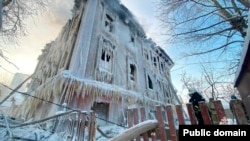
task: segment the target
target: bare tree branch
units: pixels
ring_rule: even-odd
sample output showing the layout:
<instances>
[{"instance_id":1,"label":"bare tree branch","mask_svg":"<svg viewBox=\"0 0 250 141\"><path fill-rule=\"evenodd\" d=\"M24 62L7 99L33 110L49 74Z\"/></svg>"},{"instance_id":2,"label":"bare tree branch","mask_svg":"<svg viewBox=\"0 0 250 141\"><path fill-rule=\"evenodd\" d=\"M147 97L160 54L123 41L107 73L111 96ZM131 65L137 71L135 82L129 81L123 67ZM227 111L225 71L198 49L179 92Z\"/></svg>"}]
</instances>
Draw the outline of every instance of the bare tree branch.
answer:
<instances>
[{"instance_id":1,"label":"bare tree branch","mask_svg":"<svg viewBox=\"0 0 250 141\"><path fill-rule=\"evenodd\" d=\"M0 46L3 46L3 44L7 44L11 43L17 45L18 45L18 41L20 37L27 35L28 31L25 22L25 20L30 17L38 15L43 10L45 9L50 0L2 0L2 8L1 17L0 40ZM3 49L0 49L0 58L2 58L7 62L12 65L18 68L15 64L10 61L3 53Z\"/></svg>"},{"instance_id":2,"label":"bare tree branch","mask_svg":"<svg viewBox=\"0 0 250 141\"><path fill-rule=\"evenodd\" d=\"M237 42L244 42L242 41L233 41L231 42L230 42L219 47L212 49L206 51L193 53L188 55L186 55L186 57L191 56L196 56L194 55L198 56L196 55L201 55L216 51L222 49L227 46L231 44L233 44Z\"/></svg>"},{"instance_id":3,"label":"bare tree branch","mask_svg":"<svg viewBox=\"0 0 250 141\"><path fill-rule=\"evenodd\" d=\"M202 55L216 54L217 58L222 60L227 56L231 55L236 60L234 61L239 61L240 56L239 55L241 51L245 36L246 36L246 30L248 26L248 15L249 11L250 1L246 0L222 0L224 1L216 0L182 0L178 1L160 0L157 4L158 17L162 23L162 29L161 34L167 38L165 42L174 47L178 47L179 51L184 51L184 57L196 56L202 57ZM237 68L237 66L233 65L234 72ZM227 66L232 66L230 62ZM231 62L234 64L238 64L239 63ZM224 71L228 71L228 69Z\"/></svg>"},{"instance_id":4,"label":"bare tree branch","mask_svg":"<svg viewBox=\"0 0 250 141\"><path fill-rule=\"evenodd\" d=\"M250 4L249 0L236 0L245 6L246 7L250 8Z\"/></svg>"}]
</instances>

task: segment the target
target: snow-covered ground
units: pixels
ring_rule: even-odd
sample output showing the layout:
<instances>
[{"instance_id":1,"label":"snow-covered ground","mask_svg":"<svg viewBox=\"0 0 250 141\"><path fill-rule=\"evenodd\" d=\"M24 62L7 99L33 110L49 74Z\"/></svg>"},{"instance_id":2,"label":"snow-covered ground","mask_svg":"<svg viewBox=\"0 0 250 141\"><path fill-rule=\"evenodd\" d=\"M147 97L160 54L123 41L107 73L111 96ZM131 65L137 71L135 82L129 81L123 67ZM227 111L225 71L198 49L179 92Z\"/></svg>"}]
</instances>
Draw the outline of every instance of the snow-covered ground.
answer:
<instances>
[{"instance_id":1,"label":"snow-covered ground","mask_svg":"<svg viewBox=\"0 0 250 141\"><path fill-rule=\"evenodd\" d=\"M0 140L3 141L12 141L12 139L15 139L17 141L29 140L30 141L63 141L63 139L58 135L60 134L54 134L49 131L47 131L43 129L39 128L39 126L35 125L29 125L31 126L27 126L18 128L10 128L9 130L5 127L1 127L0 130Z\"/></svg>"},{"instance_id":2,"label":"snow-covered ground","mask_svg":"<svg viewBox=\"0 0 250 141\"><path fill-rule=\"evenodd\" d=\"M15 139L15 141L21 141L25 140L32 141L66 141L71 140L69 141L74 141L76 140L74 136L71 139L69 135L68 138L67 137L68 134L64 131L58 133L54 133L47 129L42 128L41 123L37 124L28 125L20 127L13 127L16 126L23 124L23 123L7 118L7 120L2 116L1 115L0 124L0 141L12 141L12 139ZM96 141L106 141L124 131L126 128L120 126L114 125L108 125L106 126L100 126L99 128L108 138L103 136L99 131L96 131ZM84 137L86 141L88 138L88 131L86 127L85 131L85 135Z\"/></svg>"},{"instance_id":3,"label":"snow-covered ground","mask_svg":"<svg viewBox=\"0 0 250 141\"><path fill-rule=\"evenodd\" d=\"M29 140L30 141L68 141L68 138L62 137L62 134L64 133L52 133L43 129L36 125L29 125L31 126L27 126L18 128L10 129L10 132L8 132L7 128L0 127L0 140L3 141L12 141L11 138L11 137L17 141ZM112 137L116 136L124 130L124 128L117 126L106 126L104 127L100 127L101 129L107 136ZM96 141L106 141L110 139L105 137L98 132L96 134ZM86 133L85 138L86 141L88 137ZM11 131L11 135L10 133Z\"/></svg>"},{"instance_id":4,"label":"snow-covered ground","mask_svg":"<svg viewBox=\"0 0 250 141\"><path fill-rule=\"evenodd\" d=\"M76 136L72 135L69 134L66 130L66 129L61 130L59 133L53 133L50 128L46 130L43 125L45 123L39 123L18 127L18 125L21 125L25 123L16 119L14 120L3 115L1 115L0 122L0 141L12 141L12 139L15 139L15 141L21 141L25 140L32 141L77 141ZM125 131L127 128L112 124L104 126L99 126L99 129L104 133L98 132L100 131L96 130L96 141L107 141L111 138L116 136L121 133ZM227 119L226 123L224 124L236 124L236 122L231 119ZM85 128L85 133L84 140L88 140L88 130L89 129ZM29 121L26 122L27 124Z\"/></svg>"}]
</instances>

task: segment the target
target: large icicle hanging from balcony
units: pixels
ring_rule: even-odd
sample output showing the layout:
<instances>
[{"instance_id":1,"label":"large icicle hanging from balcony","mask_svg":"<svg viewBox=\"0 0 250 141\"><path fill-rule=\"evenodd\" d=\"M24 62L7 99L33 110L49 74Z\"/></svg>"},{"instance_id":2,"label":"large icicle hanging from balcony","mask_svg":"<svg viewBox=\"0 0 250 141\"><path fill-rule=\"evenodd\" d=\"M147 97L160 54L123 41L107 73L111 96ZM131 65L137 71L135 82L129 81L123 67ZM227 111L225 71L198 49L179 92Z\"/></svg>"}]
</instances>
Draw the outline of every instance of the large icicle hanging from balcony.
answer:
<instances>
[{"instance_id":1,"label":"large icicle hanging from balcony","mask_svg":"<svg viewBox=\"0 0 250 141\"><path fill-rule=\"evenodd\" d=\"M145 100L144 103L148 105L163 104L148 98L143 99L141 95L135 92L131 91L118 87L114 85L108 84L101 82L85 79L80 79L75 77L68 71L64 71L55 77L49 80L45 83L37 88L32 94L35 97L28 97L22 106L17 110L21 110L20 114L19 116L26 119L27 118L33 117L35 113L38 108L45 108L40 106L44 104L46 105L57 106L51 103L52 102L59 104L65 103L69 103L74 99L72 98L83 97L83 98L87 95L91 95L93 101L91 101L92 104L99 97L105 96L112 100L112 102L119 102L123 99L125 101L130 105L137 103L143 103L143 100ZM49 109L43 109L42 112L50 110L50 106L45 107ZM46 113L42 114L41 113L41 117L46 117Z\"/></svg>"}]
</instances>

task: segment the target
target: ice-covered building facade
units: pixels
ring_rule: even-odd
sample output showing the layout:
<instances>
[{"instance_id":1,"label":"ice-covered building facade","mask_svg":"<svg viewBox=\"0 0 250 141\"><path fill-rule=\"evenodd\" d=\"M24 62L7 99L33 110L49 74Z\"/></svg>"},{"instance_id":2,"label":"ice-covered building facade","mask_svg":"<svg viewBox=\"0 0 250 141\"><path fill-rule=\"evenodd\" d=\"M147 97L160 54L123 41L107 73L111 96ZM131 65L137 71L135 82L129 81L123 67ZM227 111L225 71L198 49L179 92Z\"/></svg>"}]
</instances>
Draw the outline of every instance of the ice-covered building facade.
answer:
<instances>
[{"instance_id":1,"label":"ice-covered building facade","mask_svg":"<svg viewBox=\"0 0 250 141\"><path fill-rule=\"evenodd\" d=\"M147 113L155 109L155 105L179 104L176 94L171 82L171 77L169 71L174 64L170 57L158 46L150 39L146 38L144 30L139 24L128 9L117 0L77 0L74 7L72 19L68 21L55 41L46 45L38 59L39 60L31 82L29 92L35 96L45 100L60 104L67 103L68 107L85 111L94 110L98 117L106 119L113 122L122 123L126 114L126 109L133 107L145 107ZM50 103L29 97L18 111L21 117L38 119L55 114L61 108Z\"/></svg>"}]
</instances>

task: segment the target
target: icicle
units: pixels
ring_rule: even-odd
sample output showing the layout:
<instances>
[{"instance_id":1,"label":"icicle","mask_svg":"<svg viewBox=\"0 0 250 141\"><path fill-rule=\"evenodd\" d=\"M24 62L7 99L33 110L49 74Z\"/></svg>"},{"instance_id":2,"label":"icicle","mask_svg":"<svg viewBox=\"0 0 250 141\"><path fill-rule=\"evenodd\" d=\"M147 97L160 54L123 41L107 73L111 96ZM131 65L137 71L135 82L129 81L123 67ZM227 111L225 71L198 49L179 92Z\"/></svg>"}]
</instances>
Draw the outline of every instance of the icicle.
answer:
<instances>
[{"instance_id":1,"label":"icicle","mask_svg":"<svg viewBox=\"0 0 250 141\"><path fill-rule=\"evenodd\" d=\"M84 98L86 94L86 90L85 92L86 88L86 85L82 82L80 83L84 84L82 86L82 98Z\"/></svg>"},{"instance_id":2,"label":"icicle","mask_svg":"<svg viewBox=\"0 0 250 141\"><path fill-rule=\"evenodd\" d=\"M73 89L74 85L73 80L71 84L69 87L69 91L68 96L69 94L68 100L68 102L69 104L72 99L74 91Z\"/></svg>"},{"instance_id":3,"label":"icicle","mask_svg":"<svg viewBox=\"0 0 250 141\"><path fill-rule=\"evenodd\" d=\"M73 84L71 90L71 94L70 101L72 101L74 96L75 96L75 94L77 87L77 83L75 79L73 82Z\"/></svg>"},{"instance_id":4,"label":"icicle","mask_svg":"<svg viewBox=\"0 0 250 141\"><path fill-rule=\"evenodd\" d=\"M70 86L72 85L72 81L69 81L68 85L66 85L67 89L65 97L65 102L68 103L69 103L70 95Z\"/></svg>"},{"instance_id":5,"label":"icicle","mask_svg":"<svg viewBox=\"0 0 250 141\"><path fill-rule=\"evenodd\" d=\"M65 96L66 98L65 94L66 96L66 92L68 87L67 86L67 82L69 82L65 80L67 79L62 79L61 82L62 80L61 85L63 88L61 92L61 95L59 100L60 102L60 104Z\"/></svg>"},{"instance_id":6,"label":"icicle","mask_svg":"<svg viewBox=\"0 0 250 141\"><path fill-rule=\"evenodd\" d=\"M80 82L78 82L78 87L76 91L78 98L82 92L82 83Z\"/></svg>"},{"instance_id":7,"label":"icicle","mask_svg":"<svg viewBox=\"0 0 250 141\"><path fill-rule=\"evenodd\" d=\"M76 85L75 80L71 80L73 81L71 86L70 87L70 101L72 101L75 93L75 87Z\"/></svg>"}]
</instances>

